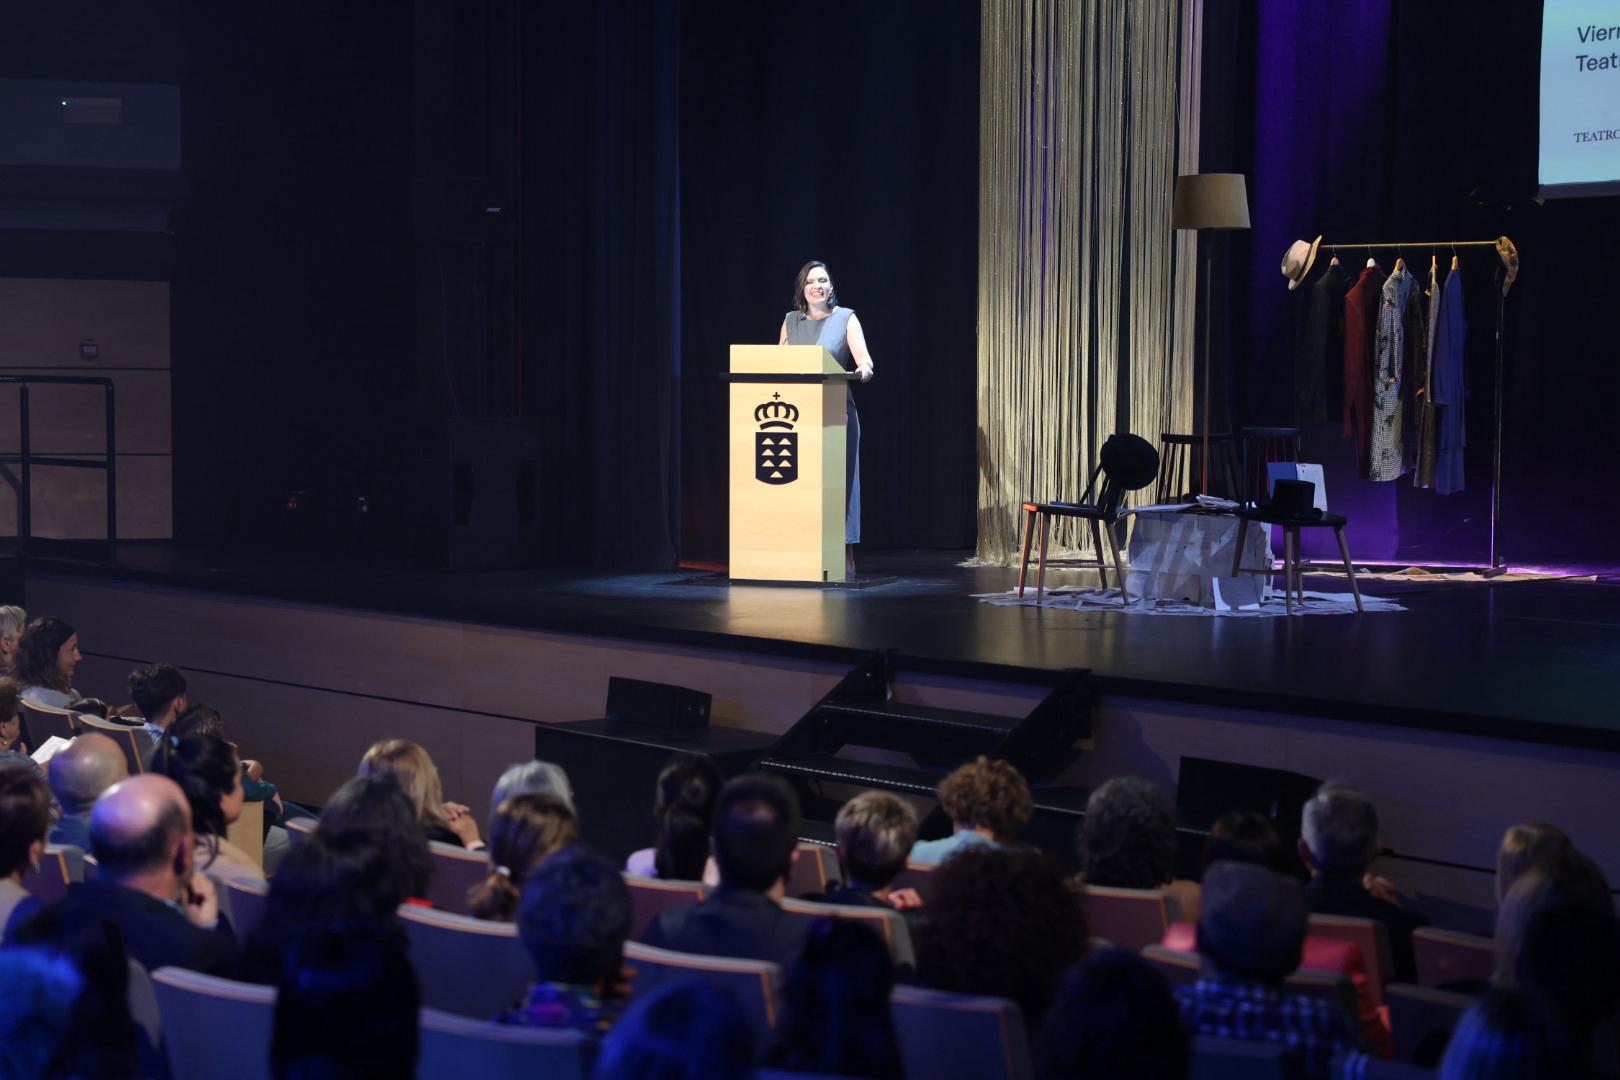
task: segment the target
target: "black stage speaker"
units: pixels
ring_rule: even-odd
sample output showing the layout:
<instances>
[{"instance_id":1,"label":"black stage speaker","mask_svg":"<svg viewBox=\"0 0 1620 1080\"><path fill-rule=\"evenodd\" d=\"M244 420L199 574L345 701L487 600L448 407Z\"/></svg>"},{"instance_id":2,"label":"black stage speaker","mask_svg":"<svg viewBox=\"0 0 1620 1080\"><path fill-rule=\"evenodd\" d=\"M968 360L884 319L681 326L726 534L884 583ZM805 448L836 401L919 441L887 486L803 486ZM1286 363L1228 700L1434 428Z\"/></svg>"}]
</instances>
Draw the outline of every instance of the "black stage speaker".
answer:
<instances>
[{"instance_id":1,"label":"black stage speaker","mask_svg":"<svg viewBox=\"0 0 1620 1080\"><path fill-rule=\"evenodd\" d=\"M619 677L610 677L606 708L606 719L662 728L701 728L707 726L712 698L710 694L674 685Z\"/></svg>"},{"instance_id":2,"label":"black stage speaker","mask_svg":"<svg viewBox=\"0 0 1620 1080\"><path fill-rule=\"evenodd\" d=\"M451 418L429 433L423 442L429 449L421 507L419 551L428 553L433 565L453 571L478 571L522 568L536 563L540 548L539 425L534 418Z\"/></svg>"},{"instance_id":3,"label":"black stage speaker","mask_svg":"<svg viewBox=\"0 0 1620 1080\"><path fill-rule=\"evenodd\" d=\"M749 770L777 740L773 735L721 727L676 728L598 719L573 722L537 725L535 732L535 757L560 765L570 777L581 835L589 838L590 846L621 863L632 851L652 845L655 839L653 808L656 778L668 760L678 752L698 753L710 757L727 779Z\"/></svg>"},{"instance_id":4,"label":"black stage speaker","mask_svg":"<svg viewBox=\"0 0 1620 1080\"><path fill-rule=\"evenodd\" d=\"M1252 810L1270 818L1285 843L1292 845L1299 838L1303 806L1321 785L1321 780L1291 771L1185 756L1181 761L1176 799L1181 825L1186 828L1207 831L1220 816L1235 810Z\"/></svg>"}]
</instances>

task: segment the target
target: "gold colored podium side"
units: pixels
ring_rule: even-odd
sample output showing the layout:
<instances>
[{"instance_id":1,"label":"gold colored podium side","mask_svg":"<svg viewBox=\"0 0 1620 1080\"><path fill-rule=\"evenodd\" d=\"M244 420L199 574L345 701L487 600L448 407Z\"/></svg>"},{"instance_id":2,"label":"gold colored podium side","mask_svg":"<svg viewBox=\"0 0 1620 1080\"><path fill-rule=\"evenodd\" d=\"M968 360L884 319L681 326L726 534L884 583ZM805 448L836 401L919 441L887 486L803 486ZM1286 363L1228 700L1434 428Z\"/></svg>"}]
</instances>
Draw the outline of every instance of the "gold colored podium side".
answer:
<instances>
[{"instance_id":1,"label":"gold colored podium side","mask_svg":"<svg viewBox=\"0 0 1620 1080\"><path fill-rule=\"evenodd\" d=\"M733 345L730 350L730 458L729 575L732 580L799 582L843 582L845 578L847 375L830 353L821 346ZM775 376L795 376L799 379L777 380Z\"/></svg>"}]
</instances>

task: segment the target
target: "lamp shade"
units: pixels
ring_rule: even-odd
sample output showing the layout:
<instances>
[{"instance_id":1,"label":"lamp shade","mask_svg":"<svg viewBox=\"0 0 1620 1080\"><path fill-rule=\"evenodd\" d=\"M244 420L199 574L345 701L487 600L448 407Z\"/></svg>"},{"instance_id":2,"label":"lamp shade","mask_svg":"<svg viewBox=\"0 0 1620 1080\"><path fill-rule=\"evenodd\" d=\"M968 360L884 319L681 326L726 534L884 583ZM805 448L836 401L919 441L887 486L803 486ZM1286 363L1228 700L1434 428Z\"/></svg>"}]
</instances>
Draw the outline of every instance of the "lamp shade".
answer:
<instances>
[{"instance_id":1,"label":"lamp shade","mask_svg":"<svg viewBox=\"0 0 1620 1080\"><path fill-rule=\"evenodd\" d=\"M1211 173L1179 176L1176 181L1171 222L1173 229L1249 229L1250 221L1244 175L1235 173Z\"/></svg>"}]
</instances>

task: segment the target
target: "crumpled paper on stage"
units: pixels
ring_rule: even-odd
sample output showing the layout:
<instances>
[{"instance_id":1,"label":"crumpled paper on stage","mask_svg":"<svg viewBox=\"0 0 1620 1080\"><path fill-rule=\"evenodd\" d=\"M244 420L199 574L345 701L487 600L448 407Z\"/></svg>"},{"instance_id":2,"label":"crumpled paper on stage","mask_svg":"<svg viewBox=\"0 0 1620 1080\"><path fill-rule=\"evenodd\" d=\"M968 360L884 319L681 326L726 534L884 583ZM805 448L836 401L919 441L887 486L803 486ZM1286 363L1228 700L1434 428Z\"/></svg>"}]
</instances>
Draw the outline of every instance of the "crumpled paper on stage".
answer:
<instances>
[{"instance_id":1,"label":"crumpled paper on stage","mask_svg":"<svg viewBox=\"0 0 1620 1080\"><path fill-rule=\"evenodd\" d=\"M1047 590L1043 600L1037 602L1034 589L1026 589L1024 598L1019 598L1016 588L1004 593L977 594L974 598L997 606L1031 606L1082 611L1112 611L1130 615L1163 615L1240 617L1259 618L1282 617L1288 614L1285 602L1280 593L1262 603L1219 609L1177 600L1142 600L1135 593L1131 605L1123 606L1118 589L1065 586ZM1306 590L1303 606L1296 599L1294 615L1356 614L1353 594L1321 592ZM1363 594L1362 598L1366 613L1406 611L1405 606L1390 600Z\"/></svg>"}]
</instances>

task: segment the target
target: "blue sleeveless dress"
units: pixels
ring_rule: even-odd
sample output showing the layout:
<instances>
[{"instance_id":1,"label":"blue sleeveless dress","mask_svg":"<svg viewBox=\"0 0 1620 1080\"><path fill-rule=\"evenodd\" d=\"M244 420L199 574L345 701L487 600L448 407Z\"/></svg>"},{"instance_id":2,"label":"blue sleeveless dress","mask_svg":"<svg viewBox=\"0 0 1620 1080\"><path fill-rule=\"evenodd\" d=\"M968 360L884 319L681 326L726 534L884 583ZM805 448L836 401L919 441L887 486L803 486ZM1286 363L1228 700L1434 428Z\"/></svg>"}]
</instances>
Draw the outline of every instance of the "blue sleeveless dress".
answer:
<instances>
[{"instance_id":1,"label":"blue sleeveless dress","mask_svg":"<svg viewBox=\"0 0 1620 1080\"><path fill-rule=\"evenodd\" d=\"M827 349L846 371L855 372L856 364L847 342L847 328L854 309L837 307L823 320L813 320L796 310L786 313L787 345L819 345ZM846 544L859 544L861 530L859 457L860 427L853 392L847 395L846 506Z\"/></svg>"}]
</instances>

